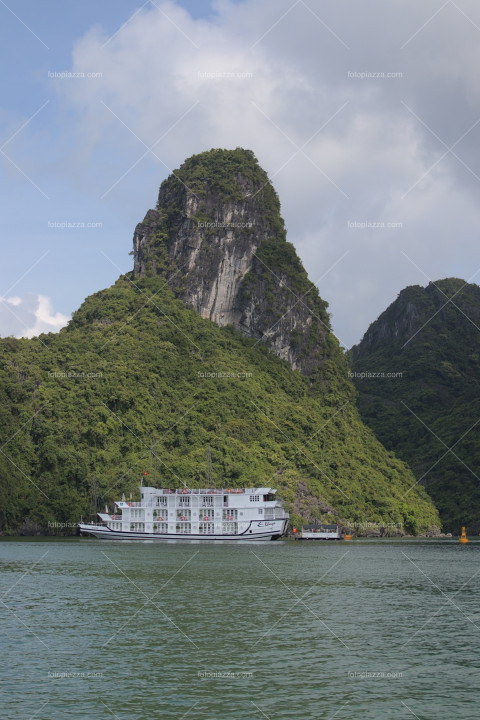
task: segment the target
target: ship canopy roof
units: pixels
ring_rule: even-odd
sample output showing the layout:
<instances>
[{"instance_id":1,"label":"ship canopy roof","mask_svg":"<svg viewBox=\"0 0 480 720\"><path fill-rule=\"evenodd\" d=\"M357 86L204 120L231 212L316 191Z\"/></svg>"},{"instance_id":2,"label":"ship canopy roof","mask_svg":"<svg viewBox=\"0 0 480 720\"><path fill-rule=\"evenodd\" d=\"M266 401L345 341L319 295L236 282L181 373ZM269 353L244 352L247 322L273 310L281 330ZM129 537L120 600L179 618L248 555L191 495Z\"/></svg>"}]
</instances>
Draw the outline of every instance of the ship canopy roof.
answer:
<instances>
[{"instance_id":1,"label":"ship canopy roof","mask_svg":"<svg viewBox=\"0 0 480 720\"><path fill-rule=\"evenodd\" d=\"M189 487L172 489L166 488L157 488L150 486L142 486L140 486L142 494L171 493L178 493L201 494L205 493L222 494L226 494L231 493L236 494L240 493L251 494L274 494L278 491L274 488L265 487L249 488L197 488Z\"/></svg>"}]
</instances>

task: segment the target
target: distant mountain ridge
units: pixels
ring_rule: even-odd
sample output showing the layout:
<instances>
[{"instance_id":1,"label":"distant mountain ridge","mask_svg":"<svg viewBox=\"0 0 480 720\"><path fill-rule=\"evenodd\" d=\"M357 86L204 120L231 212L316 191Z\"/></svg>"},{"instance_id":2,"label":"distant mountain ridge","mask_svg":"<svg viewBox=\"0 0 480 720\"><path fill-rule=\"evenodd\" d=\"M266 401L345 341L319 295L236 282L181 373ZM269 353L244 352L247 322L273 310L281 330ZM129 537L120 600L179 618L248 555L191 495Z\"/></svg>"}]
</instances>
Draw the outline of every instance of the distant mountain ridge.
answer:
<instances>
[{"instance_id":1,"label":"distant mountain ridge","mask_svg":"<svg viewBox=\"0 0 480 720\"><path fill-rule=\"evenodd\" d=\"M480 320L480 286L455 278L449 278L431 283L426 287L408 286L380 317L372 324L359 344L351 350L351 365L358 394L358 405L362 418L374 431L383 444L410 464L419 483L424 485L438 507L446 530L458 532L462 524L467 524L471 533L480 531ZM369 373L384 373L384 378L364 376Z\"/></svg>"}]
</instances>

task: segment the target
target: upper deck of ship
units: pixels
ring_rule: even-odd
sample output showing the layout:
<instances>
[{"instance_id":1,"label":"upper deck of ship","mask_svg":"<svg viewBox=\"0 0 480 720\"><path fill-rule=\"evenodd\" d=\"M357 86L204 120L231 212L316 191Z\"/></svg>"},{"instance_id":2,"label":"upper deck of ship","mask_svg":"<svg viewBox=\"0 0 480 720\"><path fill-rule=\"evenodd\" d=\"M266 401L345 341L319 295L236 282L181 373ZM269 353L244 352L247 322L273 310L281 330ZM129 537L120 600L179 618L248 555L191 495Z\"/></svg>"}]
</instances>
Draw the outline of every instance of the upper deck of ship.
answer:
<instances>
[{"instance_id":1,"label":"upper deck of ship","mask_svg":"<svg viewBox=\"0 0 480 720\"><path fill-rule=\"evenodd\" d=\"M259 506L277 504L281 504L276 495L276 489L267 487L241 488L184 488L177 489L161 488L142 486L140 490L141 494L141 500L135 502L122 500L115 503L119 508L134 507L150 507L158 505L186 505L209 504L217 506Z\"/></svg>"},{"instance_id":2,"label":"upper deck of ship","mask_svg":"<svg viewBox=\"0 0 480 720\"><path fill-rule=\"evenodd\" d=\"M186 487L177 489L162 488L158 488L147 486L141 486L141 492L145 494L151 494L160 495L165 494L169 495L174 494L180 495L187 494L195 495L210 494L217 494L221 495L232 494L275 494L277 490L269 487L243 488L209 488L203 489Z\"/></svg>"}]
</instances>

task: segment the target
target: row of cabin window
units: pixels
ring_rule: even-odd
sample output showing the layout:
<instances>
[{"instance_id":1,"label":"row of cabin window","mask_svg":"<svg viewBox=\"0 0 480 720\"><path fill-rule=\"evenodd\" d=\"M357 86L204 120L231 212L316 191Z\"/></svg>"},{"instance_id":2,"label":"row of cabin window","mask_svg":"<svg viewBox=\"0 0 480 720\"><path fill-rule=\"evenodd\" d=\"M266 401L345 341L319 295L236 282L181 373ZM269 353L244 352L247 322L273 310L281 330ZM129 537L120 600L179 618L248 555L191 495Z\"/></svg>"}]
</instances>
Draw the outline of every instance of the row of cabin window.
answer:
<instances>
[{"instance_id":1,"label":"row of cabin window","mask_svg":"<svg viewBox=\"0 0 480 720\"><path fill-rule=\"evenodd\" d=\"M202 507L210 506L214 506L214 496L199 496L202 497ZM190 505L191 496L174 496L179 498L179 504L187 506ZM157 497L156 506L167 506L168 498L163 496ZM249 495L250 502L260 502L260 496L258 495Z\"/></svg>"},{"instance_id":2,"label":"row of cabin window","mask_svg":"<svg viewBox=\"0 0 480 720\"><path fill-rule=\"evenodd\" d=\"M203 520L205 516L213 520L214 518L214 509L205 509L207 510L199 509L198 514L199 520ZM237 519L238 515L238 510L234 509L229 510L223 510L223 514L222 516L223 520L232 519ZM192 517L192 509L177 509L176 512L177 519L179 519L183 516L190 520ZM153 516L154 522L155 520L155 516Z\"/></svg>"},{"instance_id":3,"label":"row of cabin window","mask_svg":"<svg viewBox=\"0 0 480 720\"><path fill-rule=\"evenodd\" d=\"M235 521L238 517L238 509L231 509L227 510L223 509L222 519L225 520L229 519L229 515ZM199 508L199 519L202 520L204 515L213 520L214 516L214 509L209 509L203 510ZM189 520L191 519L191 509L177 509L177 520L184 516ZM143 511L139 509L132 509L130 519L134 520L137 518L143 518ZM258 508L258 514L263 514L263 508ZM156 517L153 515L153 521L156 522Z\"/></svg>"},{"instance_id":4,"label":"row of cabin window","mask_svg":"<svg viewBox=\"0 0 480 720\"><path fill-rule=\"evenodd\" d=\"M214 497L207 497L202 498L202 507L210 506L214 506ZM179 496L179 505L189 506L191 497L189 496ZM260 502L260 496L258 495L249 495L250 502ZM167 503L162 503L165 504Z\"/></svg>"},{"instance_id":5,"label":"row of cabin window","mask_svg":"<svg viewBox=\"0 0 480 720\"><path fill-rule=\"evenodd\" d=\"M214 496L211 497L202 497L201 507L214 507ZM179 496L178 499L180 505L189 506L191 498L190 496ZM193 497L198 497L197 495Z\"/></svg>"},{"instance_id":6,"label":"row of cabin window","mask_svg":"<svg viewBox=\"0 0 480 720\"><path fill-rule=\"evenodd\" d=\"M130 523L130 529L137 531L144 531L145 527L145 523ZM123 528L123 524L120 522L112 522L110 526L114 529L120 530ZM199 523L199 526L206 527L204 526L214 527L215 523L213 522L204 521ZM168 527L169 523L167 522L155 522L154 520L153 525L157 527ZM191 525L191 521L187 520L187 521L178 522L176 523L178 527L189 526ZM225 526L228 525L236 525L235 521L225 522L221 523Z\"/></svg>"},{"instance_id":7,"label":"row of cabin window","mask_svg":"<svg viewBox=\"0 0 480 720\"><path fill-rule=\"evenodd\" d=\"M144 519L144 509L132 509L130 512L130 517L132 520L139 519ZM206 514L210 515L213 514L214 510L209 508L203 511L200 508L199 515ZM183 514L184 511L177 509L177 514L179 513ZM189 513L192 511L188 509L184 513ZM233 514L233 512L229 514Z\"/></svg>"},{"instance_id":8,"label":"row of cabin window","mask_svg":"<svg viewBox=\"0 0 480 720\"><path fill-rule=\"evenodd\" d=\"M204 523L199 523L198 532L200 534L213 534L215 531L215 527L214 523L202 522ZM176 525L176 531L179 533L187 534L192 532L192 528L191 523L181 523ZM222 532L227 533L235 533L237 529L236 523L232 522L226 522L222 524Z\"/></svg>"},{"instance_id":9,"label":"row of cabin window","mask_svg":"<svg viewBox=\"0 0 480 720\"><path fill-rule=\"evenodd\" d=\"M215 529L215 524L208 522L199 522L198 532L201 534L213 533ZM191 533L191 523L186 522L176 524L176 531L180 533ZM224 522L221 529L225 532L236 532L236 522ZM163 523L156 523L153 532L168 533L168 523L161 522ZM131 523L130 530L134 532L145 532L145 523ZM123 530L121 522L114 522L112 525L112 529L117 530Z\"/></svg>"}]
</instances>

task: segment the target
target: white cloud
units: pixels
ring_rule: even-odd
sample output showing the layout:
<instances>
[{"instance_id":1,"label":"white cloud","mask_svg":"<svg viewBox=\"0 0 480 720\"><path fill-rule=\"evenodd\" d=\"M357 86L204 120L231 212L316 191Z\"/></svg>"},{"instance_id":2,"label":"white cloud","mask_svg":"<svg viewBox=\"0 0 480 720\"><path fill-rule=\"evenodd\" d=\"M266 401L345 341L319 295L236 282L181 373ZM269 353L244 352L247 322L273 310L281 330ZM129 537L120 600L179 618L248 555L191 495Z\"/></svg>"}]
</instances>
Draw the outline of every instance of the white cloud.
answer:
<instances>
[{"instance_id":1,"label":"white cloud","mask_svg":"<svg viewBox=\"0 0 480 720\"><path fill-rule=\"evenodd\" d=\"M29 293L22 297L14 296L7 298L0 298L0 328L2 337L13 336L18 337L31 338L43 333L56 332L67 324L70 318L59 312L54 312L50 298L40 294Z\"/></svg>"},{"instance_id":2,"label":"white cloud","mask_svg":"<svg viewBox=\"0 0 480 720\"><path fill-rule=\"evenodd\" d=\"M476 0L462 0L462 13L450 2L436 16L438 2L410 0L346 0L340 3L251 0L235 5L222 0L213 19L195 20L173 1L147 5L110 40L97 27L77 42L73 56L73 71L102 73L101 79L58 85L75 111L81 153L95 164L95 189L120 206L140 184L151 199L153 171L158 182L190 155L214 147L249 147L272 178L281 200L290 240L297 246L312 280L325 275L318 288L331 307L335 331L348 345L359 340L366 328L406 284L425 284L425 276L404 258L407 254L432 279L462 273L466 278L476 263L480 166L480 97L477 75L480 33L480 10ZM348 221L401 222L401 230L351 231ZM357 78L350 74L403 72L402 78ZM205 73L235 74L206 78ZM345 259L328 271L346 251Z\"/></svg>"}]
</instances>

